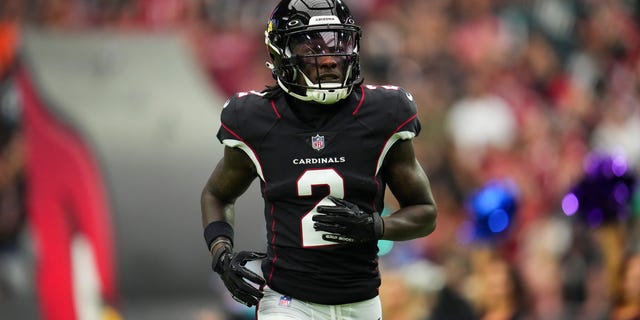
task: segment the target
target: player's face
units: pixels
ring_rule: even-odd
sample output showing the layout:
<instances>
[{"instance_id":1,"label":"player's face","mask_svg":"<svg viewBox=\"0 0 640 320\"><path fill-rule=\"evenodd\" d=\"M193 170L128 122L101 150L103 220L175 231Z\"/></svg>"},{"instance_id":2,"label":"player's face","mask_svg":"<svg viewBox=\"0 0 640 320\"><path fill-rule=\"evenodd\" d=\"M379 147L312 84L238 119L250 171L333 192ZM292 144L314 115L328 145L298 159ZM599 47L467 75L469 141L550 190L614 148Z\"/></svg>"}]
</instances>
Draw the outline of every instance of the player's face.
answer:
<instances>
[{"instance_id":1,"label":"player's face","mask_svg":"<svg viewBox=\"0 0 640 320\"><path fill-rule=\"evenodd\" d=\"M355 44L354 36L351 32L335 31L325 31L305 33L292 37L290 45L292 52L298 59L298 67L314 84L331 83L342 83L344 80L348 59L352 59L349 55L353 53ZM298 83L305 85L304 79L298 76Z\"/></svg>"}]
</instances>

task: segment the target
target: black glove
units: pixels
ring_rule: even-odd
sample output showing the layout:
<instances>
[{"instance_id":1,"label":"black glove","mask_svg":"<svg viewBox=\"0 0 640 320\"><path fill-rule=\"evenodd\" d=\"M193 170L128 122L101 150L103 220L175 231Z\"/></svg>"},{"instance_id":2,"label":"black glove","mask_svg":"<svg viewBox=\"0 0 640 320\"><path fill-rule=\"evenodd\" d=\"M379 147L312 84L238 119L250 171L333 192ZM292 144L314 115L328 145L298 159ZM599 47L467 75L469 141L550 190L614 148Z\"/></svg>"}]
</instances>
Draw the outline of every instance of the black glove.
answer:
<instances>
[{"instance_id":1,"label":"black glove","mask_svg":"<svg viewBox=\"0 0 640 320\"><path fill-rule=\"evenodd\" d=\"M329 198L336 206L319 206L317 209L318 215L313 215L314 227L315 231L323 231L328 233L322 235L323 240L341 243L358 243L381 239L384 231L384 223L379 213L375 212L369 214L363 211L356 205L347 201L330 196Z\"/></svg>"},{"instance_id":2,"label":"black glove","mask_svg":"<svg viewBox=\"0 0 640 320\"><path fill-rule=\"evenodd\" d=\"M266 283L262 277L245 267L246 263L250 261L262 259L266 257L266 253L248 251L232 252L231 244L228 242L217 246L214 242L212 253L213 256L212 267L215 272L219 274L226 287L236 301L250 307L257 304L264 294L257 288L244 280L245 278L261 287Z\"/></svg>"}]
</instances>

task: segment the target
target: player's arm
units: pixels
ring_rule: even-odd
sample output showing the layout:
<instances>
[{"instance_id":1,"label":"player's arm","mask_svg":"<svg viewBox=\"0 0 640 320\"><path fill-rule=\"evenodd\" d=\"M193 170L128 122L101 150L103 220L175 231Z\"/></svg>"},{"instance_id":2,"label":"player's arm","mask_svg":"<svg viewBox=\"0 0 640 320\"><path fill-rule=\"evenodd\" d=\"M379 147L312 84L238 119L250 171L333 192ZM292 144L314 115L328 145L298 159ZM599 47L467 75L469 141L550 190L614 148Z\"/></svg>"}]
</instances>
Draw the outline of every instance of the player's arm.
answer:
<instances>
[{"instance_id":1,"label":"player's arm","mask_svg":"<svg viewBox=\"0 0 640 320\"><path fill-rule=\"evenodd\" d=\"M234 212L234 206L236 199L246 191L252 182L257 176L256 169L250 159L242 150L235 148L225 147L224 156L217 165L208 180L202 192L201 199L201 208L203 228L214 221L223 221L233 224Z\"/></svg>"},{"instance_id":2,"label":"player's arm","mask_svg":"<svg viewBox=\"0 0 640 320\"><path fill-rule=\"evenodd\" d=\"M410 140L397 142L390 150L382 167L383 173L386 177L390 188L396 197L400 205L400 209L390 215L383 218L378 212L367 213L354 204L345 200L332 197L328 198L335 204L319 206L317 210L319 214L313 216L315 231L323 232L322 239L333 242L347 244L366 242L380 239L395 240L410 240L428 235L435 229L436 215L437 210L432 194L427 176L415 158L413 146Z\"/></svg>"},{"instance_id":3,"label":"player's arm","mask_svg":"<svg viewBox=\"0 0 640 320\"><path fill-rule=\"evenodd\" d=\"M437 209L428 178L426 174L415 157L412 140L402 140L395 143L386 156L382 169L387 181L389 188L399 203L400 209L387 216L383 217L384 223L383 239L400 241L414 239L428 235L435 230Z\"/></svg>"},{"instance_id":4,"label":"player's arm","mask_svg":"<svg viewBox=\"0 0 640 320\"><path fill-rule=\"evenodd\" d=\"M234 205L237 198L245 192L257 175L255 166L244 152L236 148L225 147L224 156L217 165L207 182L201 194L201 211L204 230L204 236L212 256L212 269L218 273L234 299L248 306L256 305L263 294L256 288L248 283L245 279L260 286L264 285L265 281L258 275L243 266L249 261L263 258L267 255L261 253L244 251L238 252L233 252L233 233Z\"/></svg>"}]
</instances>

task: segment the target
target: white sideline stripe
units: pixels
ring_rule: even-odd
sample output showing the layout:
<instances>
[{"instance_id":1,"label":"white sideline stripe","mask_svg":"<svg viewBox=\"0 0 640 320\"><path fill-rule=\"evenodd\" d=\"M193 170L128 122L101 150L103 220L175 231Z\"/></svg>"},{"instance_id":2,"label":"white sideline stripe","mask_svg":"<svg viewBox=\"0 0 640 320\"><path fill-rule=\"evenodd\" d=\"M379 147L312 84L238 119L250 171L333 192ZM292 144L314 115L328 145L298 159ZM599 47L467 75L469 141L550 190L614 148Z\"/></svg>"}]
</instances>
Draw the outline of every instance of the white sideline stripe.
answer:
<instances>
[{"instance_id":1,"label":"white sideline stripe","mask_svg":"<svg viewBox=\"0 0 640 320\"><path fill-rule=\"evenodd\" d=\"M101 320L101 305L100 288L93 251L90 244L83 235L78 235L73 238L71 243L72 275L74 299L74 303L78 320Z\"/></svg>"}]
</instances>

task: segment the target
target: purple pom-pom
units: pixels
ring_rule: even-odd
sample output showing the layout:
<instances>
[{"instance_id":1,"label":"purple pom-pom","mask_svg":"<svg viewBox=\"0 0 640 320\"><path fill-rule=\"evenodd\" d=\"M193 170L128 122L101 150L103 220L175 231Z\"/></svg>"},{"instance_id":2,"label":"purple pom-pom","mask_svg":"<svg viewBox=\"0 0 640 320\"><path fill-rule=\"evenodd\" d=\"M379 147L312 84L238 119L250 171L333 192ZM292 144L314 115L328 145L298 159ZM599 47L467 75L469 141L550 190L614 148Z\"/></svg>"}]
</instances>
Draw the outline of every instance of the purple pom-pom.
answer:
<instances>
[{"instance_id":1,"label":"purple pom-pom","mask_svg":"<svg viewBox=\"0 0 640 320\"><path fill-rule=\"evenodd\" d=\"M582 177L563 198L561 206L565 216L576 216L579 220L584 222L591 227L598 227L604 224L625 220L630 217L631 212L630 203L636 188L636 176L629 167L626 159L623 155L592 154L585 159L585 172Z\"/></svg>"}]
</instances>

